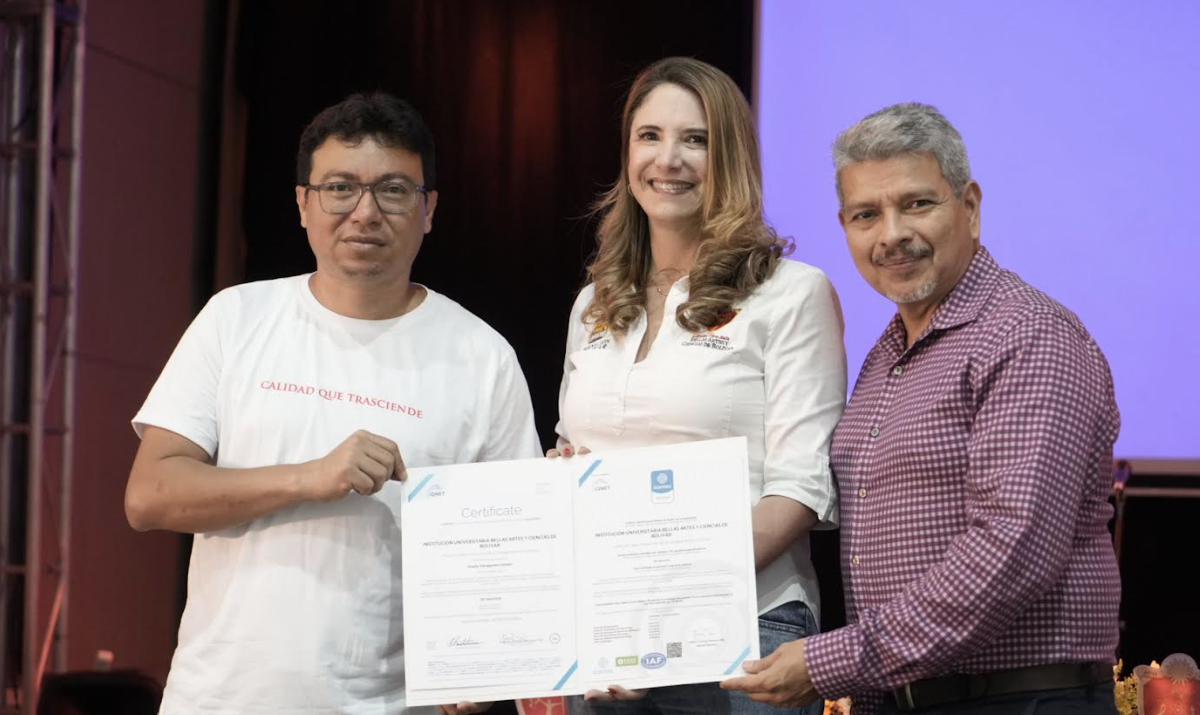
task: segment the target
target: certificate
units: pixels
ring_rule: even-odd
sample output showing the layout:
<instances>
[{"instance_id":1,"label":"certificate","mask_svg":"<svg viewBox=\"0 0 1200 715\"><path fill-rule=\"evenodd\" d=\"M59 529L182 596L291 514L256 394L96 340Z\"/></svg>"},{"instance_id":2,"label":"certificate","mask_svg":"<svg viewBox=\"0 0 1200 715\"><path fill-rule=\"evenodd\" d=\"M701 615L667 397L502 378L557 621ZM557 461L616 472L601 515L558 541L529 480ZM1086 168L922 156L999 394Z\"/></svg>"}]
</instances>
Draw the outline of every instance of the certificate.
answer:
<instances>
[{"instance_id":1,"label":"certificate","mask_svg":"<svg viewBox=\"0 0 1200 715\"><path fill-rule=\"evenodd\" d=\"M409 705L577 694L618 684L632 689L715 681L739 674L742 661L760 656L745 439L735 438L574 456L408 470L401 509L406 688Z\"/></svg>"}]
</instances>

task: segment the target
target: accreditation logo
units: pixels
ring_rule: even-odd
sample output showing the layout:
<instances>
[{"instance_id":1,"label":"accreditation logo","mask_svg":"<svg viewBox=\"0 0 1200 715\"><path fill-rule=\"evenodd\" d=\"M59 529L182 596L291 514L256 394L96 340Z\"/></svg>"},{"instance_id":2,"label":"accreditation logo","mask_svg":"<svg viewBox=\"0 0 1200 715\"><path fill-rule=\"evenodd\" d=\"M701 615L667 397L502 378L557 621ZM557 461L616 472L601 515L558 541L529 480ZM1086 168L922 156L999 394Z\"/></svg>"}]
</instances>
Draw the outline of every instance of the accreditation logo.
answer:
<instances>
[{"instance_id":1,"label":"accreditation logo","mask_svg":"<svg viewBox=\"0 0 1200 715\"><path fill-rule=\"evenodd\" d=\"M669 469L660 469L651 472L651 499L652 503L664 503L673 501L674 493L674 485L673 470Z\"/></svg>"},{"instance_id":2,"label":"accreditation logo","mask_svg":"<svg viewBox=\"0 0 1200 715\"><path fill-rule=\"evenodd\" d=\"M661 653L653 652L642 656L641 661L642 667L648 669L657 669L666 665L667 657Z\"/></svg>"},{"instance_id":3,"label":"accreditation logo","mask_svg":"<svg viewBox=\"0 0 1200 715\"><path fill-rule=\"evenodd\" d=\"M616 656L615 662L617 667L627 667L639 665L639 657L636 655L628 655L624 656Z\"/></svg>"}]
</instances>

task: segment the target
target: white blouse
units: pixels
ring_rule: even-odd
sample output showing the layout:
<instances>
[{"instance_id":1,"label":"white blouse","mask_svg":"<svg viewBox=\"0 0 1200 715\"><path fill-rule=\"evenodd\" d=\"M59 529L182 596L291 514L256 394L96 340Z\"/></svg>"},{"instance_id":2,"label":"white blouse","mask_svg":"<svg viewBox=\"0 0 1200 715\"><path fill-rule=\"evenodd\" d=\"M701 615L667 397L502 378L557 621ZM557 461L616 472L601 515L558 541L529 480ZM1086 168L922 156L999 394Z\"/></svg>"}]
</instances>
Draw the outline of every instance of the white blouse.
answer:
<instances>
[{"instance_id":1,"label":"white blouse","mask_svg":"<svg viewBox=\"0 0 1200 715\"><path fill-rule=\"evenodd\" d=\"M593 450L636 447L739 436L748 439L750 491L753 504L769 494L791 498L813 509L820 522L818 528L832 528L837 522L837 498L829 465L829 440L846 402L846 367L841 310L833 287L822 271L797 261L782 260L771 277L731 311L726 324L695 335L681 328L674 318L677 306L688 299L688 278L677 281L667 296L663 323L645 360L634 362L646 328L645 312L623 338L612 335L605 324L585 324L581 318L595 291L591 284L580 292L571 311L559 405L558 441ZM819 596L806 533L757 575L759 614L791 601L805 601L819 618Z\"/></svg>"}]
</instances>

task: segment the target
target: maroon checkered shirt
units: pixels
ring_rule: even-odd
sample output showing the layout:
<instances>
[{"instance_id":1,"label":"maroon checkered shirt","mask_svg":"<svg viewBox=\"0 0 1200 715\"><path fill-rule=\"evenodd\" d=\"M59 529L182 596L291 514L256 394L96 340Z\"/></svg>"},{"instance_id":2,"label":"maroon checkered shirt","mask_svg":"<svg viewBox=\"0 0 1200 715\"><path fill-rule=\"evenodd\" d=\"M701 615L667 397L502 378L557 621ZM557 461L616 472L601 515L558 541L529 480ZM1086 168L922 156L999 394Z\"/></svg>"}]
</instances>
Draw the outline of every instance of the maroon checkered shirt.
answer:
<instances>
[{"instance_id":1,"label":"maroon checkered shirt","mask_svg":"<svg viewBox=\"0 0 1200 715\"><path fill-rule=\"evenodd\" d=\"M828 698L856 694L855 713L872 712L883 692L919 679L955 672L975 673L1059 662L1112 661L1116 650L1119 577L1109 533L1112 448L1120 427L1110 370L1100 350L1073 313L999 266L982 247L927 329L910 349L898 314L866 359L847 409L833 436L831 459L840 492L842 567L850 626L806 640L806 662L818 692Z\"/></svg>"}]
</instances>

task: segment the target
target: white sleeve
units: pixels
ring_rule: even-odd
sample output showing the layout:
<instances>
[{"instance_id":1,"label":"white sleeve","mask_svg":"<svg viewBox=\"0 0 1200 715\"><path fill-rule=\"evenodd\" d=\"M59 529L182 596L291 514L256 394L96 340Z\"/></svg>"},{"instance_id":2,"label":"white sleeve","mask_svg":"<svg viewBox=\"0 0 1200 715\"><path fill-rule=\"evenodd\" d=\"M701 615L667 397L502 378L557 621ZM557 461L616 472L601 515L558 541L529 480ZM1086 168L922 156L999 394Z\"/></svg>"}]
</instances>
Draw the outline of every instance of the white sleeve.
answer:
<instances>
[{"instance_id":1,"label":"white sleeve","mask_svg":"<svg viewBox=\"0 0 1200 715\"><path fill-rule=\"evenodd\" d=\"M541 456L540 443L536 432L531 399L527 384L515 353L506 343L503 352L499 355L497 371L495 375L490 406L489 432L487 436L485 452L481 461L493 461L534 458Z\"/></svg>"},{"instance_id":2,"label":"white sleeve","mask_svg":"<svg viewBox=\"0 0 1200 715\"><path fill-rule=\"evenodd\" d=\"M220 438L217 410L217 398L223 364L222 327L234 318L233 313L236 308L237 294L231 290L226 290L211 298L184 333L141 408L132 420L133 427L140 439L147 425L163 428L187 438L215 457Z\"/></svg>"},{"instance_id":3,"label":"white sleeve","mask_svg":"<svg viewBox=\"0 0 1200 715\"><path fill-rule=\"evenodd\" d=\"M576 298L570 314L565 348L563 374L560 386L558 402L558 419L555 429L558 436L556 447L560 448L565 444L570 443L570 438L567 432L563 416L571 369L571 355L582 347L586 339L585 327L582 321L583 312L591 301L594 291L593 285L589 284L582 289Z\"/></svg>"},{"instance_id":4,"label":"white sleeve","mask_svg":"<svg viewBox=\"0 0 1200 715\"><path fill-rule=\"evenodd\" d=\"M825 274L813 268L800 289L786 291L777 302L770 321L770 330L764 350L765 396L765 455L763 496L774 495L791 498L811 508L820 520L819 528L831 528L837 524L837 497L829 462L829 450L832 433L845 407L847 377L843 333L844 325L836 292Z\"/></svg>"}]
</instances>

